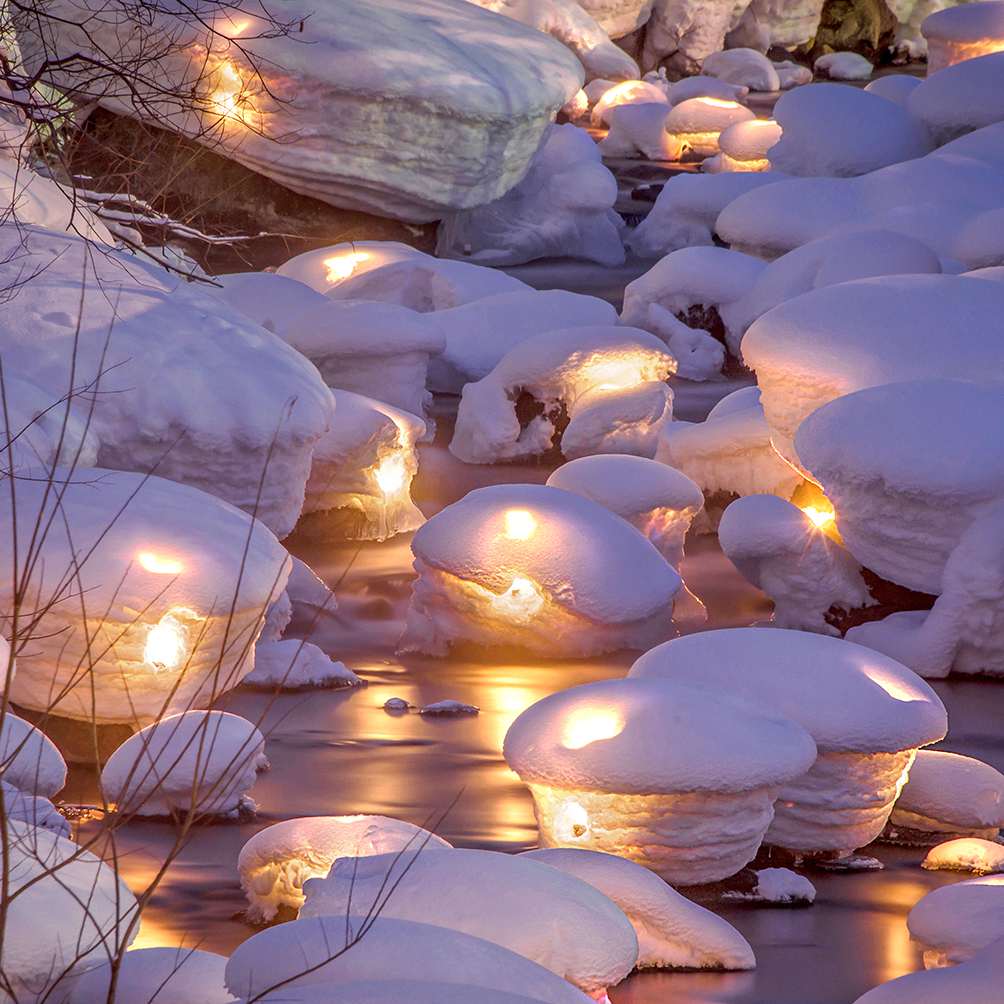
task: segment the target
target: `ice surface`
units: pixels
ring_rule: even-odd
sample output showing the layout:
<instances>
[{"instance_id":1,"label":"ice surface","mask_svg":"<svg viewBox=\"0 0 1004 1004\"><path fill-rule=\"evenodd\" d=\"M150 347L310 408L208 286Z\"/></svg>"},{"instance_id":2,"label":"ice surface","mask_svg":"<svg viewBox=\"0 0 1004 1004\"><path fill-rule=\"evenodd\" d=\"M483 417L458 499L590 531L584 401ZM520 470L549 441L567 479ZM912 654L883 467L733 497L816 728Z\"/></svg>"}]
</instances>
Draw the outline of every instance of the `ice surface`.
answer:
<instances>
[{"instance_id":1,"label":"ice surface","mask_svg":"<svg viewBox=\"0 0 1004 1004\"><path fill-rule=\"evenodd\" d=\"M947 841L932 848L922 864L924 868L932 870L945 870L966 871L979 875L1004 872L1004 847L999 842L970 837L965 837Z\"/></svg>"},{"instance_id":2,"label":"ice surface","mask_svg":"<svg viewBox=\"0 0 1004 1004\"><path fill-rule=\"evenodd\" d=\"M780 90L780 84L777 72L772 63L761 53L749 48L736 48L711 53L702 62L702 73L734 85L747 87L750 91L769 92Z\"/></svg>"},{"instance_id":3,"label":"ice surface","mask_svg":"<svg viewBox=\"0 0 1004 1004\"><path fill-rule=\"evenodd\" d=\"M561 256L586 259L610 267L624 262L624 251L619 232L624 223L613 207L617 199L617 181L603 164L601 153L587 132L570 123L560 125L552 125L522 180L497 199L483 206L448 215L440 225L437 237L437 254L444 258L461 258L477 264L498 266L519 264L543 257Z\"/></svg>"},{"instance_id":4,"label":"ice surface","mask_svg":"<svg viewBox=\"0 0 1004 1004\"><path fill-rule=\"evenodd\" d=\"M659 339L641 329L610 325L555 329L526 339L510 350L484 379L464 385L450 452L467 463L487 463L544 453L554 446L565 445L559 425L562 405L571 419L565 432L581 442L577 401L589 391L626 391L643 384L664 382L676 369L676 361ZM526 393L544 408L523 427L516 403ZM607 430L613 431L635 415L619 415L619 409L606 407ZM671 408L663 408L659 417L666 421L671 415ZM598 438L595 429L590 438Z\"/></svg>"},{"instance_id":5,"label":"ice surface","mask_svg":"<svg viewBox=\"0 0 1004 1004\"><path fill-rule=\"evenodd\" d=\"M360 685L363 681L340 661L334 661L316 645L293 638L265 643L258 642L255 647L254 669L244 677L242 682L249 685L267 688L296 689L307 687L336 687Z\"/></svg>"},{"instance_id":6,"label":"ice surface","mask_svg":"<svg viewBox=\"0 0 1004 1004\"><path fill-rule=\"evenodd\" d=\"M304 903L303 882L308 878L325 876L336 858L401 852L407 862L420 852L450 848L450 844L435 834L408 822L377 815L317 816L286 820L261 830L244 844L237 861L242 886L249 902L248 919L256 924L274 921L280 905L297 911Z\"/></svg>"},{"instance_id":7,"label":"ice surface","mask_svg":"<svg viewBox=\"0 0 1004 1004\"><path fill-rule=\"evenodd\" d=\"M115 750L101 771L101 788L106 799L122 814L156 816L192 813L204 817L219 815L236 817L244 791L253 786L257 771L268 766L264 753L265 738L252 723L237 715L219 711L188 711L178 715L168 716L140 731Z\"/></svg>"},{"instance_id":8,"label":"ice surface","mask_svg":"<svg viewBox=\"0 0 1004 1004\"><path fill-rule=\"evenodd\" d=\"M620 856L578 848L547 848L525 852L520 855L566 871L587 882L609 897L625 912L635 929L639 943L638 968L673 967L748 969L756 967L753 952L746 940L728 923L711 912L683 897L647 868Z\"/></svg>"},{"instance_id":9,"label":"ice surface","mask_svg":"<svg viewBox=\"0 0 1004 1004\"><path fill-rule=\"evenodd\" d=\"M265 526L219 499L168 480L88 467L72 473L57 467L54 483L60 486L59 511L44 481L16 481L20 565L33 551L28 541L39 518L49 530L34 546L38 557L21 599L21 624L33 623L8 695L22 707L100 723L148 724L163 714L209 702L251 670L254 644L269 604L282 592L289 569L289 555ZM8 551L0 575L4 585L0 608L5 620L10 619L15 574ZM4 492L2 525L11 526L11 492Z\"/></svg>"},{"instance_id":10,"label":"ice surface","mask_svg":"<svg viewBox=\"0 0 1004 1004\"><path fill-rule=\"evenodd\" d=\"M17 716L8 709L4 712L0 736L0 770L3 780L24 792L50 798L63 788L67 774L67 766L55 744L39 729Z\"/></svg>"},{"instance_id":11,"label":"ice surface","mask_svg":"<svg viewBox=\"0 0 1004 1004\"><path fill-rule=\"evenodd\" d=\"M1004 935L1004 876L988 875L937 888L920 899L908 915L907 923L912 939L920 943L924 950L926 968L930 969L965 962L977 952Z\"/></svg>"},{"instance_id":12,"label":"ice surface","mask_svg":"<svg viewBox=\"0 0 1004 1004\"><path fill-rule=\"evenodd\" d=\"M391 854L335 861L327 878L313 878L304 883L306 902L301 909L301 917L344 916L348 906L365 914L382 904L381 917L436 923L504 946L543 966L597 998L604 989L621 981L634 966L638 953L638 940L629 919L610 899L582 879L526 858L492 851L448 849L410 859Z\"/></svg>"},{"instance_id":13,"label":"ice surface","mask_svg":"<svg viewBox=\"0 0 1004 1004\"><path fill-rule=\"evenodd\" d=\"M921 31L928 44L928 77L952 65L1004 48L1004 6L997 0L985 0L981 3L953 5L944 10L936 10L922 21Z\"/></svg>"}]
</instances>

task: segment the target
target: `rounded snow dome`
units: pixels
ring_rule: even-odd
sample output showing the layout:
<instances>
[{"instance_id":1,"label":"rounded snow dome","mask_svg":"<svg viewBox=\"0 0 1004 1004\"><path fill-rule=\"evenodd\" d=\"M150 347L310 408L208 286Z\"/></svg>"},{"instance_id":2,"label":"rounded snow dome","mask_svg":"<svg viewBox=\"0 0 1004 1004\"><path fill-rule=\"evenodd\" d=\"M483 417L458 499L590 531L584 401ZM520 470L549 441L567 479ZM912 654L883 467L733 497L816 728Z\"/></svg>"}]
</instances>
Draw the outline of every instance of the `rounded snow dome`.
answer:
<instances>
[{"instance_id":1,"label":"rounded snow dome","mask_svg":"<svg viewBox=\"0 0 1004 1004\"><path fill-rule=\"evenodd\" d=\"M144 1004L220 1004L229 996L223 982L227 958L218 954L186 947L152 947L125 952L122 956L116 978L116 1000L140 1002ZM69 998L69 1004L106 1004L111 986L113 968L107 961L83 974L74 985Z\"/></svg>"},{"instance_id":2,"label":"rounded snow dome","mask_svg":"<svg viewBox=\"0 0 1004 1004\"><path fill-rule=\"evenodd\" d=\"M927 77L907 98L905 109L928 129L939 146L965 134L1004 120L1004 52L995 52L963 60Z\"/></svg>"},{"instance_id":3,"label":"rounded snow dome","mask_svg":"<svg viewBox=\"0 0 1004 1004\"><path fill-rule=\"evenodd\" d=\"M928 78L949 66L990 53L1004 50L1004 3L999 0L982 0L982 2L966 3L933 12L926 17L921 25L921 33L928 42Z\"/></svg>"},{"instance_id":4,"label":"rounded snow dome","mask_svg":"<svg viewBox=\"0 0 1004 1004\"><path fill-rule=\"evenodd\" d=\"M724 129L719 137L719 144L722 152L734 160L742 162L757 162L767 158L767 151L781 138L782 128L776 121L770 120L751 119L737 122Z\"/></svg>"},{"instance_id":5,"label":"rounded snow dome","mask_svg":"<svg viewBox=\"0 0 1004 1004\"><path fill-rule=\"evenodd\" d=\"M666 132L679 137L695 153L710 156L720 152L718 138L722 131L735 123L755 119L755 113L736 101L710 97L696 97L684 101L674 106L666 120L665 128Z\"/></svg>"},{"instance_id":6,"label":"rounded snow dome","mask_svg":"<svg viewBox=\"0 0 1004 1004\"><path fill-rule=\"evenodd\" d=\"M57 747L42 731L14 714L8 709L5 714L0 732L0 775L4 781L22 791L49 798L63 788L67 775L67 766Z\"/></svg>"},{"instance_id":7,"label":"rounded snow dome","mask_svg":"<svg viewBox=\"0 0 1004 1004\"><path fill-rule=\"evenodd\" d=\"M922 897L910 911L907 922L911 938L923 947L927 969L964 962L982 948L1004 935L1004 875L989 875L941 887Z\"/></svg>"}]
</instances>

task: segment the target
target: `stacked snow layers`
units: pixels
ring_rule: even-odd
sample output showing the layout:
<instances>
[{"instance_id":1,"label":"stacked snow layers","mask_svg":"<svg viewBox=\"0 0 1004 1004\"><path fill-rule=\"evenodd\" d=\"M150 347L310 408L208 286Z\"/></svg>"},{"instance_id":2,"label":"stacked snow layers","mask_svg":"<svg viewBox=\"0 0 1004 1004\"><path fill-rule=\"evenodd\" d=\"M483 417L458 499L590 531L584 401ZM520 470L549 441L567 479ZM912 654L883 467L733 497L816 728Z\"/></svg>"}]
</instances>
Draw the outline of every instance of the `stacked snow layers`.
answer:
<instances>
[{"instance_id":1,"label":"stacked snow layers","mask_svg":"<svg viewBox=\"0 0 1004 1004\"><path fill-rule=\"evenodd\" d=\"M203 490L258 516L277 536L288 534L299 515L314 445L330 424L334 409L330 394L313 365L280 340L201 290L158 268L106 249L98 253L83 239L33 228L0 227L0 285L17 292L0 304L0 343L5 371L18 371L50 393L52 404L69 397L98 439L97 465L111 469L147 472Z\"/></svg>"},{"instance_id":2,"label":"stacked snow layers","mask_svg":"<svg viewBox=\"0 0 1004 1004\"><path fill-rule=\"evenodd\" d=\"M29 709L87 721L145 726L166 713L207 704L253 669L253 649L269 605L282 592L290 567L289 555L265 526L219 499L171 481L86 467L73 472L57 467L52 488L46 480L17 480L0 503L1 525L18 528L17 551L0 552L0 611L8 635L18 600L18 663L9 699Z\"/></svg>"},{"instance_id":3,"label":"stacked snow layers","mask_svg":"<svg viewBox=\"0 0 1004 1004\"><path fill-rule=\"evenodd\" d=\"M542 847L576 847L615 853L650 868L669 883L686 885L724 880L753 859L774 814L773 804L783 786L809 769L816 757L816 746L805 729L760 701L708 684L650 679L628 679L593 682L548 696L523 712L510 727L504 742L504 758L532 792Z\"/></svg>"},{"instance_id":4,"label":"stacked snow layers","mask_svg":"<svg viewBox=\"0 0 1004 1004\"><path fill-rule=\"evenodd\" d=\"M802 725L814 738L819 754L809 770L788 782L780 793L765 841L804 854L844 854L870 842L883 830L918 748L945 737L948 719L941 701L926 683L907 668L862 646L820 635L779 629L733 629L696 634L671 641L646 653L632 667L628 678L649 677L677 681L701 681L761 700Z\"/></svg>"},{"instance_id":5,"label":"stacked snow layers","mask_svg":"<svg viewBox=\"0 0 1004 1004\"><path fill-rule=\"evenodd\" d=\"M19 28L19 42L27 65L73 53L109 58L126 65L154 45L162 52L147 88L133 94L115 77L93 75L87 95L115 112L178 131L215 148L293 190L342 207L421 222L496 199L521 179L555 113L582 85L582 68L572 52L542 33L459 0L334 0L319 7L310 1L220 6L199 0L186 16L151 15L151 26L135 31L128 2L114 2L95 15L82 3L62 0L47 12L44 43L33 22ZM294 30L276 33L263 13ZM79 74L67 82L78 92L82 84Z\"/></svg>"},{"instance_id":6,"label":"stacked snow layers","mask_svg":"<svg viewBox=\"0 0 1004 1004\"><path fill-rule=\"evenodd\" d=\"M644 649L674 636L673 598L683 584L679 575L641 532L600 504L567 490L539 485L498 485L477 489L431 518L416 533L412 543L417 574L400 649L445 656L452 644L465 640L483 645L516 644L545 657L587 656L624 647Z\"/></svg>"}]
</instances>

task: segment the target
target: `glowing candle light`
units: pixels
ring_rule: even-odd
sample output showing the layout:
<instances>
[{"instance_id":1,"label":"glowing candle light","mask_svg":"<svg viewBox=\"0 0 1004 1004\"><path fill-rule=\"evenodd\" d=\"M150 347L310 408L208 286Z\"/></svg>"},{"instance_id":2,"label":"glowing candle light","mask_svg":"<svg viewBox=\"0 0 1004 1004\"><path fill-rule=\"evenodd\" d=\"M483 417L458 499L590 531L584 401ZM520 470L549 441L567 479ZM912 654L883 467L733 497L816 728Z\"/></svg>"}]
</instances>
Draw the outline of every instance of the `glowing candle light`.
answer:
<instances>
[{"instance_id":1,"label":"glowing candle light","mask_svg":"<svg viewBox=\"0 0 1004 1004\"><path fill-rule=\"evenodd\" d=\"M579 749L599 740L613 738L623 730L623 721L620 715L612 711L601 712L589 712L583 715L571 717L566 725L563 743L569 749Z\"/></svg>"},{"instance_id":2,"label":"glowing candle light","mask_svg":"<svg viewBox=\"0 0 1004 1004\"><path fill-rule=\"evenodd\" d=\"M328 269L327 279L328 283L336 283L351 276L359 264L370 259L370 253L356 252L325 259L324 264Z\"/></svg>"},{"instance_id":3,"label":"glowing candle light","mask_svg":"<svg viewBox=\"0 0 1004 1004\"><path fill-rule=\"evenodd\" d=\"M544 598L529 579L516 576L508 590L493 599L492 604L495 609L517 622L527 622L542 609L544 604Z\"/></svg>"},{"instance_id":4,"label":"glowing candle light","mask_svg":"<svg viewBox=\"0 0 1004 1004\"><path fill-rule=\"evenodd\" d=\"M825 525L834 521L835 513L832 509L824 509L811 505L802 508L802 512L812 521L815 526L821 528Z\"/></svg>"},{"instance_id":5,"label":"glowing candle light","mask_svg":"<svg viewBox=\"0 0 1004 1004\"><path fill-rule=\"evenodd\" d=\"M400 490L405 484L408 476L402 456L396 455L384 459L377 469L375 475L378 486L386 494L391 494Z\"/></svg>"},{"instance_id":6,"label":"glowing candle light","mask_svg":"<svg viewBox=\"0 0 1004 1004\"><path fill-rule=\"evenodd\" d=\"M183 571L183 566L179 561L149 552L143 552L138 555L137 559L143 568L155 574L168 574L177 575Z\"/></svg>"},{"instance_id":7,"label":"glowing candle light","mask_svg":"<svg viewBox=\"0 0 1004 1004\"><path fill-rule=\"evenodd\" d=\"M536 527L536 522L530 513L524 510L511 510L505 515L506 535L511 539L525 540L531 535Z\"/></svg>"},{"instance_id":8,"label":"glowing candle light","mask_svg":"<svg viewBox=\"0 0 1004 1004\"><path fill-rule=\"evenodd\" d=\"M188 632L181 618L198 617L193 611L180 609L168 613L155 625L149 631L144 652L144 659L160 670L169 670L177 668L184 661L188 639Z\"/></svg>"}]
</instances>

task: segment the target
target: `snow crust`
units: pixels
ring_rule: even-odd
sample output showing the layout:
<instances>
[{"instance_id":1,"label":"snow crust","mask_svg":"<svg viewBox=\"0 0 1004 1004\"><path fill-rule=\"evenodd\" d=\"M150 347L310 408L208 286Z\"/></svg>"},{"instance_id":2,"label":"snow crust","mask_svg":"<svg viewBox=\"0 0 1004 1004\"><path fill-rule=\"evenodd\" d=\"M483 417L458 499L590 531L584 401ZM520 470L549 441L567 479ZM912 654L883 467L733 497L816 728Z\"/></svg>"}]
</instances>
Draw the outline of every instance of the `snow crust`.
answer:
<instances>
[{"instance_id":1,"label":"snow crust","mask_svg":"<svg viewBox=\"0 0 1004 1004\"><path fill-rule=\"evenodd\" d=\"M256 996L278 983L291 980L273 992L272 1000L285 1002L304 992L304 1000L322 1004L345 984L360 981L424 980L466 985L500 991L522 995L551 1004L587 1004L582 992L544 967L496 943L449 928L382 915L376 919L354 914L348 917L349 937L353 942L347 950L347 917L343 915L305 918L270 928L248 939L233 952L226 968L226 985L232 994L242 997Z\"/></svg>"},{"instance_id":2,"label":"snow crust","mask_svg":"<svg viewBox=\"0 0 1004 1004\"><path fill-rule=\"evenodd\" d=\"M67 774L67 766L55 744L39 729L14 714L9 709L4 713L0 735L0 771L3 781L24 792L50 798L63 788Z\"/></svg>"},{"instance_id":3,"label":"snow crust","mask_svg":"<svg viewBox=\"0 0 1004 1004\"><path fill-rule=\"evenodd\" d=\"M1004 872L1004 847L998 842L970 837L965 837L947 841L932 848L922 864L924 868L932 870L944 870L967 871L979 875Z\"/></svg>"},{"instance_id":4,"label":"snow crust","mask_svg":"<svg viewBox=\"0 0 1004 1004\"><path fill-rule=\"evenodd\" d=\"M22 283L1 308L3 361L59 398L72 390L73 403L91 415L90 425L100 444L96 463L105 468L149 471L156 466L157 476L199 488L256 514L279 536L289 532L299 514L311 451L332 418L331 401L314 367L280 340L212 296L157 267L111 251L96 254L81 238L36 229L0 226L0 284Z\"/></svg>"},{"instance_id":5,"label":"snow crust","mask_svg":"<svg viewBox=\"0 0 1004 1004\"><path fill-rule=\"evenodd\" d=\"M631 924L621 909L589 883L557 869L525 858L491 851L450 849L404 861L392 854L337 860L326 878L313 878L304 883L306 902L300 911L303 917L343 917L348 906L365 913L384 903L380 916L437 924L491 941L534 961L594 996L623 979L633 967L638 955L638 940ZM394 883L393 895L386 896L386 883Z\"/></svg>"},{"instance_id":6,"label":"snow crust","mask_svg":"<svg viewBox=\"0 0 1004 1004\"><path fill-rule=\"evenodd\" d=\"M464 258L481 265L516 265L542 257L563 256L587 259L610 267L624 262L624 251L618 231L624 223L613 208L617 198L617 181L603 164L600 151L587 132L570 123L550 126L524 177L501 197L482 206L449 215L440 226L437 238L437 255L450 258Z\"/></svg>"},{"instance_id":7,"label":"snow crust","mask_svg":"<svg viewBox=\"0 0 1004 1004\"><path fill-rule=\"evenodd\" d=\"M242 682L253 686L291 690L309 687L339 687L360 685L363 681L341 662L333 660L315 644L292 638L266 643L258 642L255 647L254 669L244 677Z\"/></svg>"},{"instance_id":8,"label":"snow crust","mask_svg":"<svg viewBox=\"0 0 1004 1004\"><path fill-rule=\"evenodd\" d=\"M164 714L208 703L251 670L254 646L268 606L283 591L290 564L289 555L264 525L219 499L168 480L88 467L72 473L57 467L54 483L60 486L59 511L45 481L16 481L20 559L31 552L29 537L38 519L50 528L36 547L39 558L23 599L21 619L40 613L8 694L24 708L102 723L148 724ZM0 614L10 618L14 575L9 552L0 566ZM11 526L9 491L0 505L4 525ZM80 592L87 598L81 609Z\"/></svg>"},{"instance_id":9,"label":"snow crust","mask_svg":"<svg viewBox=\"0 0 1004 1004\"><path fill-rule=\"evenodd\" d=\"M991 875L967 880L938 888L921 898L908 914L907 923L912 938L924 947L925 967L929 969L965 962L977 952L1004 935L1004 876Z\"/></svg>"},{"instance_id":10,"label":"snow crust","mask_svg":"<svg viewBox=\"0 0 1004 1004\"><path fill-rule=\"evenodd\" d=\"M735 928L713 913L686 899L647 868L620 856L585 849L552 847L525 852L519 857L532 859L570 873L594 886L622 909L634 927L639 943L637 968L672 967L750 969L756 966L753 950Z\"/></svg>"},{"instance_id":11,"label":"snow crust","mask_svg":"<svg viewBox=\"0 0 1004 1004\"><path fill-rule=\"evenodd\" d=\"M777 72L772 63L761 53L749 48L735 48L711 53L703 59L701 73L735 85L747 87L750 91L763 92L772 92L780 89L780 83Z\"/></svg>"},{"instance_id":12,"label":"snow crust","mask_svg":"<svg viewBox=\"0 0 1004 1004\"><path fill-rule=\"evenodd\" d=\"M264 737L254 725L242 717L221 711L188 711L178 715L168 716L138 732L112 753L101 772L101 786L104 797L122 814L157 816L190 813L205 817L217 815L236 816L245 790L253 786L257 771L269 766L264 754Z\"/></svg>"}]
</instances>

